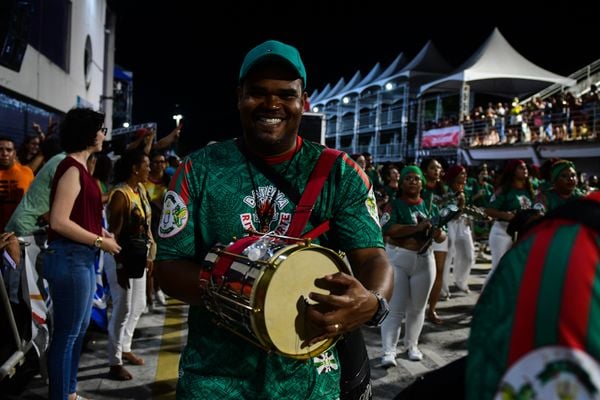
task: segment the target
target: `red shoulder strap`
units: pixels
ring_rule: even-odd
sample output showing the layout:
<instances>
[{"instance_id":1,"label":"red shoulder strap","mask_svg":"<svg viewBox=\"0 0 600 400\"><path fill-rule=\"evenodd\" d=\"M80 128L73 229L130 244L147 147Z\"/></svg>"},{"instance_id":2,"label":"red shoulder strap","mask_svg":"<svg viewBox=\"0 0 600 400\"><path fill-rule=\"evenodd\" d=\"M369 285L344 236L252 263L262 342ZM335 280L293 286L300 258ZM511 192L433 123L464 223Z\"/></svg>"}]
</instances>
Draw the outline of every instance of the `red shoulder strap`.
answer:
<instances>
[{"instance_id":1,"label":"red shoulder strap","mask_svg":"<svg viewBox=\"0 0 600 400\"><path fill-rule=\"evenodd\" d=\"M287 235L293 237L300 237L310 217L315 202L320 193L325 182L329 176L331 169L336 160L342 153L338 150L326 148L321 154L312 172L308 182L299 202L296 207ZM308 233L314 234L318 228L320 228L319 235L325 232L329 227L328 220Z\"/></svg>"}]
</instances>

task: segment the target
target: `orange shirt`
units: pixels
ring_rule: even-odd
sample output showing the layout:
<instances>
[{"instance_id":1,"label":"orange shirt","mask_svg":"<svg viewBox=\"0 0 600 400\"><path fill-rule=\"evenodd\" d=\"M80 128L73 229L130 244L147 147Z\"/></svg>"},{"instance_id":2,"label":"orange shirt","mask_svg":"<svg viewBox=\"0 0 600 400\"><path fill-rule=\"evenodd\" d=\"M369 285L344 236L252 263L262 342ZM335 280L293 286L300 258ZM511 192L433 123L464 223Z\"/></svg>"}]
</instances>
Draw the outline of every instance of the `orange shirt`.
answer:
<instances>
[{"instance_id":1,"label":"orange shirt","mask_svg":"<svg viewBox=\"0 0 600 400\"><path fill-rule=\"evenodd\" d=\"M0 169L0 231L4 231L5 226L24 194L28 189L34 177L32 170L28 167L15 162L13 166L7 169Z\"/></svg>"}]
</instances>

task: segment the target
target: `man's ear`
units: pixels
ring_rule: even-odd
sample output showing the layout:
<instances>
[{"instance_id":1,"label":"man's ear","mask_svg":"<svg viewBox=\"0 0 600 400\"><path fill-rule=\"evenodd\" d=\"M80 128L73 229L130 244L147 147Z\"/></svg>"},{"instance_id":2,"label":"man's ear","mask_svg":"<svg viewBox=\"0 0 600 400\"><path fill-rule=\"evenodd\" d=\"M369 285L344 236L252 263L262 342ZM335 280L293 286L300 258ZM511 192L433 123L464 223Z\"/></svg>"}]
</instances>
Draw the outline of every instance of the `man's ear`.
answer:
<instances>
[{"instance_id":1,"label":"man's ear","mask_svg":"<svg viewBox=\"0 0 600 400\"><path fill-rule=\"evenodd\" d=\"M302 114L304 113L305 105L308 100L308 93L305 91L303 91L302 98Z\"/></svg>"}]
</instances>

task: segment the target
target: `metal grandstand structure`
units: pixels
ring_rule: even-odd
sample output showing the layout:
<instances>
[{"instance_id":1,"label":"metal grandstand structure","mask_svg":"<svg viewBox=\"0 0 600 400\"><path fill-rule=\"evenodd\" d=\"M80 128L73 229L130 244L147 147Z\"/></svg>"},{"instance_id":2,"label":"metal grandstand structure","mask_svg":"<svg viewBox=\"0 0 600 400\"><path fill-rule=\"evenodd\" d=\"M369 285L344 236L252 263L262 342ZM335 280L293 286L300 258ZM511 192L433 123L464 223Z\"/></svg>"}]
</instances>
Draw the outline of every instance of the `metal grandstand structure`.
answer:
<instances>
[{"instance_id":1,"label":"metal grandstand structure","mask_svg":"<svg viewBox=\"0 0 600 400\"><path fill-rule=\"evenodd\" d=\"M576 154L595 155L598 144L596 139L600 118L599 108L588 108L585 123L593 124L586 135L569 135L569 143L548 143L525 137L510 142L481 145L474 141L480 121L464 126L462 119L473 107L475 96L494 95L507 99L515 97L550 95L552 90L564 91L569 90L583 93L600 68L600 62L596 62L568 77L558 75L533 64L511 46L496 28L484 43L458 69L453 69L443 57L432 42L428 42L410 62L402 52L385 69L378 63L364 76L358 70L347 82L343 76L334 86L328 84L321 90L315 90L310 97L313 111L326 114L326 145L352 153L370 152L377 162L414 160L433 155L449 158L452 162L477 163L485 159L504 160L520 154L536 163L551 154L574 154L564 147L580 148ZM462 139L453 146L423 147L423 135L444 117L461 130ZM552 116L555 124L567 124L558 113ZM562 146L564 151L556 149Z\"/></svg>"}]
</instances>

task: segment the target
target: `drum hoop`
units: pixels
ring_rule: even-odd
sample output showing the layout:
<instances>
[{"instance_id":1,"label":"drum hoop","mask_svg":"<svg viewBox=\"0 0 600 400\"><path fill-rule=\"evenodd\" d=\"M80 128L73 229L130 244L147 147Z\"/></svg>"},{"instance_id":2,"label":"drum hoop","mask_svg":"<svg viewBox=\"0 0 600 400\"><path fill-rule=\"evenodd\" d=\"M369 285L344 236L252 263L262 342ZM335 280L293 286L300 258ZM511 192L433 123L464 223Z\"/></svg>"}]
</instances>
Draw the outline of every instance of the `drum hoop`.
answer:
<instances>
[{"instance_id":1,"label":"drum hoop","mask_svg":"<svg viewBox=\"0 0 600 400\"><path fill-rule=\"evenodd\" d=\"M311 249L321 252L329 258L338 268L340 272L352 274L351 270L338 253L328 248L310 243L295 243L283 247L274 254L269 261L269 265L261 271L256 280L257 284L253 287L249 302L252 309L252 313L250 319L253 331L260 342L263 348L272 349L278 353L294 359L304 360L321 354L333 346L341 336L326 339L318 346L311 351L300 354L283 353L272 341L267 329L264 312L265 298L269 285L275 273L279 267L290 255L294 253Z\"/></svg>"}]
</instances>

